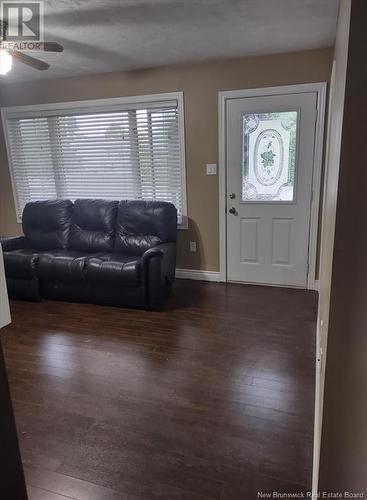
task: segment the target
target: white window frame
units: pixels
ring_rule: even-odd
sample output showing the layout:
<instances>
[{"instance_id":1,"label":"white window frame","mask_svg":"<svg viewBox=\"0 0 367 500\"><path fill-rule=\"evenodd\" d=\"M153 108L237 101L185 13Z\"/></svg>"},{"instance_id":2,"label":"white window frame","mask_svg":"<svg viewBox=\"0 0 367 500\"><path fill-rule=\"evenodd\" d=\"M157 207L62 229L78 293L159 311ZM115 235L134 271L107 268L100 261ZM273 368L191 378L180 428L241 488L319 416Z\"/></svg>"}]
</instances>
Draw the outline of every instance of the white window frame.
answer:
<instances>
[{"instance_id":1,"label":"white window frame","mask_svg":"<svg viewBox=\"0 0 367 500\"><path fill-rule=\"evenodd\" d=\"M144 95L118 97L112 98L62 102L43 104L3 107L1 110L1 115L5 139L9 169L11 180L14 201L17 206L17 195L10 157L10 144L7 127L7 117L14 113L25 114L29 113L53 111L54 112L77 108L82 110L86 109L92 113L100 111L103 106L109 107L114 105L118 106L125 105L132 105L145 103L148 105L156 102L160 102L176 100L178 112L178 126L180 150L181 179L182 201L182 222L178 225L179 229L188 229L187 204L186 162L185 147L185 130L184 107L184 94L182 90L175 92ZM17 222L21 224L21 217L17 215Z\"/></svg>"}]
</instances>

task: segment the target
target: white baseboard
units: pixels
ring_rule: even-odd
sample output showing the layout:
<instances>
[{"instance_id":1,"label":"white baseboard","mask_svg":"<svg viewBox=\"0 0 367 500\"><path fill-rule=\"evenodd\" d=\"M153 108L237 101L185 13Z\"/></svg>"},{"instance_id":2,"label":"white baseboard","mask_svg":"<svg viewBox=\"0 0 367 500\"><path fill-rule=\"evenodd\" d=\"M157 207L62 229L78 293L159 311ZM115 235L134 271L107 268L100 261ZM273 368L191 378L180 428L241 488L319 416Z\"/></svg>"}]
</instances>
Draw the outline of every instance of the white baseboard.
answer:
<instances>
[{"instance_id":1,"label":"white baseboard","mask_svg":"<svg viewBox=\"0 0 367 500\"><path fill-rule=\"evenodd\" d=\"M199 270L185 269L176 269L176 277L180 279L186 279L206 281L217 282L221 281L220 278L220 272L208 271Z\"/></svg>"}]
</instances>

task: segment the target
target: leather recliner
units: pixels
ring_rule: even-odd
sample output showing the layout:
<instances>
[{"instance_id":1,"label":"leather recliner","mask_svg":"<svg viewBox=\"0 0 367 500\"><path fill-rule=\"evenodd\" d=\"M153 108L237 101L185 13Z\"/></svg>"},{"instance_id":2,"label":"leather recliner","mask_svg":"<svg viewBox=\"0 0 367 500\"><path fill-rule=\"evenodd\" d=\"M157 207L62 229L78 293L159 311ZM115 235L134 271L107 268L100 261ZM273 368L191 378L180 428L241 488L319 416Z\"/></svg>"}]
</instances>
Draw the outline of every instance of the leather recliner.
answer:
<instances>
[{"instance_id":1,"label":"leather recliner","mask_svg":"<svg viewBox=\"0 0 367 500\"><path fill-rule=\"evenodd\" d=\"M140 307L148 309L160 309L174 282L176 261L177 215L176 208L171 203L147 201L110 201L94 199L80 199L73 203L69 200L55 200L31 202L25 206L22 219L24 236L0 239L3 247L5 271L10 298L38 301L43 297L52 299L87 302L110 305Z\"/></svg>"}]
</instances>

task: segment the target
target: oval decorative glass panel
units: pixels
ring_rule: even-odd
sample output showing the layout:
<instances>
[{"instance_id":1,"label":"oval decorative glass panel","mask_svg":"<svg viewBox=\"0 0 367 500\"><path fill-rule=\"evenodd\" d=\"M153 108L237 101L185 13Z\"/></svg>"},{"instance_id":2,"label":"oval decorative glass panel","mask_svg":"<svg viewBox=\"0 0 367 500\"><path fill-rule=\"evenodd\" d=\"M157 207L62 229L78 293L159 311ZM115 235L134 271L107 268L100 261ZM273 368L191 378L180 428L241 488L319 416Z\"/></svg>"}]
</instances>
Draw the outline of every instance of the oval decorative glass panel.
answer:
<instances>
[{"instance_id":1,"label":"oval decorative glass panel","mask_svg":"<svg viewBox=\"0 0 367 500\"><path fill-rule=\"evenodd\" d=\"M275 184L281 176L284 164L284 148L283 139L279 132L273 129L265 129L257 137L254 149L254 171L257 181L261 184L267 186Z\"/></svg>"},{"instance_id":2,"label":"oval decorative glass panel","mask_svg":"<svg viewBox=\"0 0 367 500\"><path fill-rule=\"evenodd\" d=\"M242 117L242 202L286 202L293 201L295 192L294 188L296 167L297 149L297 133L298 111L273 111L275 112L244 113Z\"/></svg>"}]
</instances>

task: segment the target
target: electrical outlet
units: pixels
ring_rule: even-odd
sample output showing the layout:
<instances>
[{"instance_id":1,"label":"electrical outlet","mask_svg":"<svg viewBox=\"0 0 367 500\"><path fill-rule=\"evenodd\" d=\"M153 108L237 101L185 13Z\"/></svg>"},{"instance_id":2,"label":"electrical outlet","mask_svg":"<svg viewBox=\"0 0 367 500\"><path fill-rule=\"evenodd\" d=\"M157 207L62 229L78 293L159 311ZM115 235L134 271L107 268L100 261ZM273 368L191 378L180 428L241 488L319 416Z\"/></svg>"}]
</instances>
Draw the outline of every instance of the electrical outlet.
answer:
<instances>
[{"instance_id":1,"label":"electrical outlet","mask_svg":"<svg viewBox=\"0 0 367 500\"><path fill-rule=\"evenodd\" d=\"M206 174L209 175L216 175L217 173L217 164L206 164Z\"/></svg>"},{"instance_id":2,"label":"electrical outlet","mask_svg":"<svg viewBox=\"0 0 367 500\"><path fill-rule=\"evenodd\" d=\"M190 252L196 252L197 250L197 245L196 241L190 241Z\"/></svg>"}]
</instances>

